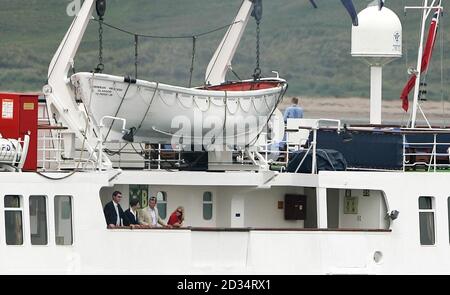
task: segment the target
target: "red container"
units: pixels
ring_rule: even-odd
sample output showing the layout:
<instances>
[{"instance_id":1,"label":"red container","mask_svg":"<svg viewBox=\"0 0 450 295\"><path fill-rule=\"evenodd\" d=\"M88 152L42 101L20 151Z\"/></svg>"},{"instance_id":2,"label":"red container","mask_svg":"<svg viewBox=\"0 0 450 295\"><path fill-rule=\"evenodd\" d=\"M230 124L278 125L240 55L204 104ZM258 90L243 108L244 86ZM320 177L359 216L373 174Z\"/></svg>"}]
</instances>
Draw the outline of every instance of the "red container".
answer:
<instances>
[{"instance_id":1,"label":"red container","mask_svg":"<svg viewBox=\"0 0 450 295\"><path fill-rule=\"evenodd\" d=\"M23 169L25 171L36 171L37 167L37 143L38 121L38 94L3 93L0 93L0 133L3 138L24 139L24 135L28 134L30 137L30 142L27 157Z\"/></svg>"}]
</instances>

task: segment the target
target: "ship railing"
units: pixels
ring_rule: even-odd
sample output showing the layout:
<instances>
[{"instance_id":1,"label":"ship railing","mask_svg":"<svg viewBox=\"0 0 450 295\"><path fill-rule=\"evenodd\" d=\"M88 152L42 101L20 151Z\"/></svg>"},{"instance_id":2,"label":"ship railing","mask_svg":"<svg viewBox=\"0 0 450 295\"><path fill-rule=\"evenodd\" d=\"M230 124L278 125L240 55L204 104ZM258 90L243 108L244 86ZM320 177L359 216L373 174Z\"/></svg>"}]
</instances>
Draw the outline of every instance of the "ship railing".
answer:
<instances>
[{"instance_id":1,"label":"ship railing","mask_svg":"<svg viewBox=\"0 0 450 295\"><path fill-rule=\"evenodd\" d=\"M403 136L398 138L398 143L401 144L403 140L403 148L398 144L398 153L392 151L398 157L395 163L399 167L395 169L373 166L361 167L347 166L347 170L376 171L398 171L415 170L418 168L424 168L428 171L437 171L450 168L450 141L448 138L450 134L450 129L435 128L431 129L427 128L419 128L413 129L388 126L341 126L340 120L331 120L319 119L318 122L310 127L306 126L300 126L293 128L286 128L287 135L283 141L278 142L267 140L266 144L260 145L260 152L271 166L278 165L277 170L284 173L287 169L290 171L297 172L305 169L300 169L305 162L309 153L312 157L312 161L316 160L317 150L317 135L319 130L332 131L342 134L342 142L350 142L346 149L352 148L351 142L354 141L354 133L369 132ZM293 153L294 151L305 151L297 167L289 167ZM289 137L289 131L294 133L303 129L309 130L309 136L298 137L293 142ZM312 168L311 173L317 173L316 163L311 163ZM337 127L319 123L323 122L337 124ZM286 146L286 148L274 148L274 146ZM305 146L301 143L307 139ZM355 148L355 152L360 150Z\"/></svg>"},{"instance_id":2,"label":"ship railing","mask_svg":"<svg viewBox=\"0 0 450 295\"><path fill-rule=\"evenodd\" d=\"M149 154L150 156L147 164L150 169L152 163L156 163L157 167L156 170L161 170L162 165L160 164L164 162L167 163L175 163L175 165L179 167L181 163L181 148L178 147L164 148L162 144L157 144L156 152L157 154L156 160L151 158L151 153Z\"/></svg>"},{"instance_id":3,"label":"ship railing","mask_svg":"<svg viewBox=\"0 0 450 295\"><path fill-rule=\"evenodd\" d=\"M298 151L306 151L305 155L309 153L312 148L312 144L306 143L303 145L293 144L285 140L279 141L267 140L267 143L260 146L259 152L262 154L266 162L270 164L272 168L279 170L279 172L286 172L287 167L292 154Z\"/></svg>"},{"instance_id":4,"label":"ship railing","mask_svg":"<svg viewBox=\"0 0 450 295\"><path fill-rule=\"evenodd\" d=\"M280 172L284 172L281 170L285 170L288 160L289 156L289 152L285 147L288 145L286 140L279 141L273 140L266 140L266 143L259 145L259 151L263 156L266 162L274 166L280 166Z\"/></svg>"},{"instance_id":5,"label":"ship railing","mask_svg":"<svg viewBox=\"0 0 450 295\"><path fill-rule=\"evenodd\" d=\"M195 151L186 150L178 145L139 143L120 143L106 142L104 145L104 152L111 160L114 168L145 170L191 170L187 166L193 163L186 163L184 156L190 153L195 153ZM246 153L245 150L234 150L232 152L234 161L230 162L226 162L208 161L208 165L220 165L225 169L228 167L236 168L236 164L240 165L248 170L254 164L256 156L250 152ZM201 151L202 154L207 151ZM198 165L204 165L204 163Z\"/></svg>"},{"instance_id":6,"label":"ship railing","mask_svg":"<svg viewBox=\"0 0 450 295\"><path fill-rule=\"evenodd\" d=\"M407 134L403 134L403 172L410 168L416 170L417 167L426 167L428 172L432 171L436 172L438 168L450 168L450 142L437 142L437 133L433 133L433 142L413 142L407 141ZM444 152L438 152L438 146L448 147Z\"/></svg>"},{"instance_id":7,"label":"ship railing","mask_svg":"<svg viewBox=\"0 0 450 295\"><path fill-rule=\"evenodd\" d=\"M38 169L42 171L51 171L72 170L76 169L83 170L92 170L97 166L96 162L86 149L81 153L81 149L74 149L73 154L78 154L81 156L66 157L68 153L67 150L67 142L64 136L67 128L56 126L44 126L40 125L39 129L37 153L38 157L37 162Z\"/></svg>"},{"instance_id":8,"label":"ship railing","mask_svg":"<svg viewBox=\"0 0 450 295\"><path fill-rule=\"evenodd\" d=\"M279 165L279 172L286 172L292 153L304 151L304 154L300 160L294 172L296 174L305 162L309 154L311 154L311 174L317 174L317 164L316 160L317 150L317 133L320 128L330 128L330 125L334 127L339 134L341 131L341 121L334 119L288 119L286 124L284 140L277 142L270 140L261 146L261 153L264 155L267 162L273 165ZM278 150L273 148L274 146L278 146ZM275 155L276 159L273 158Z\"/></svg>"},{"instance_id":9,"label":"ship railing","mask_svg":"<svg viewBox=\"0 0 450 295\"><path fill-rule=\"evenodd\" d=\"M76 148L75 145L75 138L73 133L69 132L67 127L58 126L52 125L44 96L39 96L38 113L38 131L37 162L38 170L45 171L51 171L72 170L76 169L85 170L91 170L99 166L93 159L93 155L89 153L86 149Z\"/></svg>"},{"instance_id":10,"label":"ship railing","mask_svg":"<svg viewBox=\"0 0 450 295\"><path fill-rule=\"evenodd\" d=\"M61 148L62 140L59 134L56 134L56 136L45 134L38 137L38 165L43 171L50 170L60 170L60 158L58 155L62 152Z\"/></svg>"},{"instance_id":11,"label":"ship railing","mask_svg":"<svg viewBox=\"0 0 450 295\"><path fill-rule=\"evenodd\" d=\"M109 156L114 167L118 168L131 169L153 170L174 169L179 169L182 160L181 155L182 149L177 146L171 146L163 144L133 143L118 143L106 142L104 145L104 152Z\"/></svg>"}]
</instances>

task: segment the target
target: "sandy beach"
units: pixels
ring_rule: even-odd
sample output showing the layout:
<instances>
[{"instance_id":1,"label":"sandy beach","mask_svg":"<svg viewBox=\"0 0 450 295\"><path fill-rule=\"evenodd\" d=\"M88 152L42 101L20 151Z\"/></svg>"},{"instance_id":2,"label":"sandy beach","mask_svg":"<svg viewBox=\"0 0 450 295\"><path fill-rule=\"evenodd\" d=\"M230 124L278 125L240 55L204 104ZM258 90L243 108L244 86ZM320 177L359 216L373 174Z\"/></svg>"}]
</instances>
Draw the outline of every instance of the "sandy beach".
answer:
<instances>
[{"instance_id":1,"label":"sandy beach","mask_svg":"<svg viewBox=\"0 0 450 295\"><path fill-rule=\"evenodd\" d=\"M304 118L321 118L340 119L349 123L369 123L369 108L370 102L368 98L332 98L310 97L299 97L299 103L304 109ZM421 107L427 118L433 125L446 126L450 125L450 102L432 101L421 102ZM382 102L382 122L385 124L397 124L406 125L411 114L412 104L411 100L408 113L404 112L402 108L400 99L397 100L387 100ZM279 109L283 112L286 107L290 105L291 97L285 97ZM426 124L421 114L418 111L417 119L420 124Z\"/></svg>"}]
</instances>

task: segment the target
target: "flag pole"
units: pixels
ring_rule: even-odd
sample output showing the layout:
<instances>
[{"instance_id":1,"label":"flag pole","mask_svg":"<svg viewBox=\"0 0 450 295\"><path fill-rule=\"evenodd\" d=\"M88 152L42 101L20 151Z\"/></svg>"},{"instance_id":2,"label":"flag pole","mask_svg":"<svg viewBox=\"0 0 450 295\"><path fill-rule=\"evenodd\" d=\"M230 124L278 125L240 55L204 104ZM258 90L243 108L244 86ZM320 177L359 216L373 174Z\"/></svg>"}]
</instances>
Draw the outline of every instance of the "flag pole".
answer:
<instances>
[{"instance_id":1,"label":"flag pole","mask_svg":"<svg viewBox=\"0 0 450 295\"><path fill-rule=\"evenodd\" d=\"M414 75L414 84L413 109L412 107L411 125L410 128L415 128L417 116L417 112L419 105L419 101L418 101L420 89L420 80L422 71L427 71L428 65L430 61L431 53L433 49L435 40L437 27L434 30L432 38L433 38L432 43L428 57L423 56L423 45L426 21L430 13L433 9L437 9L438 13L436 19L436 26L438 25L440 16L441 4L441 0L439 0L438 4L435 6L437 0L433 0L431 4L428 7L428 0L424 0L424 4L422 8L416 7L405 7L405 9L416 9L418 8L423 10L422 22L421 33L421 37L419 42L419 46L417 66ZM423 64L425 58L426 58L426 65ZM427 38L427 49L428 45L429 40ZM425 114L422 113L426 121ZM422 70L422 65L424 67ZM427 37L430 38L430 35Z\"/></svg>"},{"instance_id":2,"label":"flag pole","mask_svg":"<svg viewBox=\"0 0 450 295\"><path fill-rule=\"evenodd\" d=\"M417 59L416 77L416 81L414 89L413 102L412 115L411 120L411 124L410 128L415 128L416 119L417 115L418 101L418 97L420 84L421 70L421 64L423 52L423 41L425 29L426 21L430 11L431 11L431 8L425 8L423 11L422 19L421 34ZM428 5L428 0L424 0L424 6L427 7ZM432 1L434 2L430 5L432 6L434 4L435 0Z\"/></svg>"}]
</instances>

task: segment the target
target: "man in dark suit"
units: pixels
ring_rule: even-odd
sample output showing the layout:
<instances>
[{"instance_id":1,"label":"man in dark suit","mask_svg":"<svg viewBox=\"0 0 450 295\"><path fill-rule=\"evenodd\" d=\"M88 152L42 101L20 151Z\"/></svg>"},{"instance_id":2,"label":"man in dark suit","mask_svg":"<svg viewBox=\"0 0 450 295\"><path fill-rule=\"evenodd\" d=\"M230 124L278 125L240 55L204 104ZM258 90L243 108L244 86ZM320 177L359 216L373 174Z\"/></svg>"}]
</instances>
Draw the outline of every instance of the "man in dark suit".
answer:
<instances>
[{"instance_id":1,"label":"man in dark suit","mask_svg":"<svg viewBox=\"0 0 450 295\"><path fill-rule=\"evenodd\" d=\"M136 198L132 198L130 201L130 208L125 211L124 214L125 216L124 221L124 225L128 226L135 227L138 225L139 225L139 221L137 213L137 210L139 206L139 200Z\"/></svg>"},{"instance_id":2,"label":"man in dark suit","mask_svg":"<svg viewBox=\"0 0 450 295\"><path fill-rule=\"evenodd\" d=\"M123 225L123 220L125 217L124 213L119 203L122 198L122 193L119 191L114 191L112 195L112 201L108 202L104 207L104 211L106 222L108 228L112 228Z\"/></svg>"}]
</instances>

